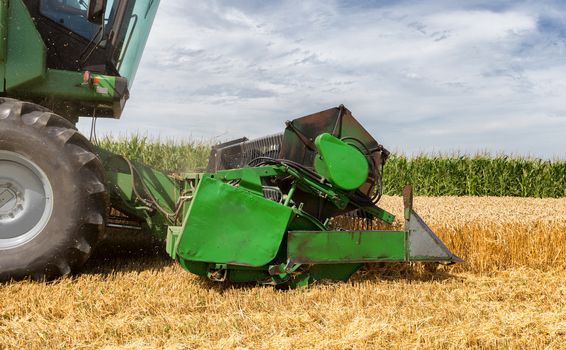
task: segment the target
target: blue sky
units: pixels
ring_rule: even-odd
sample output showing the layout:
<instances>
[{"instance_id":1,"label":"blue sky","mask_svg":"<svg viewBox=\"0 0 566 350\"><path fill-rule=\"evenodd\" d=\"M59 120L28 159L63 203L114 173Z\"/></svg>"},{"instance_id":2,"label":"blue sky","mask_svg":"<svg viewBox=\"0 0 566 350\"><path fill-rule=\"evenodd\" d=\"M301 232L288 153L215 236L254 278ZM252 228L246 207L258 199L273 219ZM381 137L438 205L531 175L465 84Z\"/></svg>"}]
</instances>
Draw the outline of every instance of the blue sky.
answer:
<instances>
[{"instance_id":1,"label":"blue sky","mask_svg":"<svg viewBox=\"0 0 566 350\"><path fill-rule=\"evenodd\" d=\"M97 134L121 136L134 132L162 138L215 140L222 141L243 136L256 137L281 131L286 120L344 104L378 140L391 150L408 154L446 152L474 153L480 151L511 154L566 158L566 2L556 1L279 1L196 1L162 0L131 95L121 120L100 120ZM87 120L79 124L81 130L88 131Z\"/></svg>"}]
</instances>

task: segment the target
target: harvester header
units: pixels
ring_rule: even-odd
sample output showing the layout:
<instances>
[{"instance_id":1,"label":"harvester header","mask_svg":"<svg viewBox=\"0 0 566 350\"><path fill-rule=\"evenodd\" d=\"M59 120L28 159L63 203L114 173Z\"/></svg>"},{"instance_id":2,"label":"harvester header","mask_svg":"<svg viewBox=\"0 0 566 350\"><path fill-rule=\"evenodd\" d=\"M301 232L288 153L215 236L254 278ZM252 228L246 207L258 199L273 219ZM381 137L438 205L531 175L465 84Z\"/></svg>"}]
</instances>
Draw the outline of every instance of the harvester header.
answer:
<instances>
[{"instance_id":1,"label":"harvester header","mask_svg":"<svg viewBox=\"0 0 566 350\"><path fill-rule=\"evenodd\" d=\"M381 172L389 152L368 133L343 105L288 122L284 134L249 141L245 138L213 147L207 173L185 176L189 191L182 226L169 226L167 240L168 253L188 271L219 281L228 280L236 282L251 281L292 286L305 285L321 279L346 280L365 263L379 262L416 261L453 263L461 260L450 252L412 208L412 193L410 187L405 188L405 231L351 230L335 225L332 219L346 215L355 215L367 220L380 220L390 225L395 217L375 204L381 196Z\"/></svg>"}]
</instances>

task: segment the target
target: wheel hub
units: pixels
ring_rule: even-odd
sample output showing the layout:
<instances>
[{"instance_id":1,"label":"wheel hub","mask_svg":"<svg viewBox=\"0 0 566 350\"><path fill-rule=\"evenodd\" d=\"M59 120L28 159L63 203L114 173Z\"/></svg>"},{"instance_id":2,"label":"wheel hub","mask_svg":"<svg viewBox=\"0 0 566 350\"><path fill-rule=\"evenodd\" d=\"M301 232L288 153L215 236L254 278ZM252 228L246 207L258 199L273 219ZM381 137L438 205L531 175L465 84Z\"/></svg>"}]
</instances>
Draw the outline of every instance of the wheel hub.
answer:
<instances>
[{"instance_id":1,"label":"wheel hub","mask_svg":"<svg viewBox=\"0 0 566 350\"><path fill-rule=\"evenodd\" d=\"M24 199L23 194L15 188L13 184L9 183L4 185L0 185L0 221L5 216L13 218L17 215L17 213L23 209Z\"/></svg>"},{"instance_id":2,"label":"wheel hub","mask_svg":"<svg viewBox=\"0 0 566 350\"><path fill-rule=\"evenodd\" d=\"M3 211L10 210L14 208L15 207L15 203L16 195L14 192L7 188L6 188L1 192L0 193L0 210ZM11 207L7 205L12 203Z\"/></svg>"},{"instance_id":3,"label":"wheel hub","mask_svg":"<svg viewBox=\"0 0 566 350\"><path fill-rule=\"evenodd\" d=\"M34 162L19 154L12 152L0 150L0 250L7 249L12 249L28 242L38 235L45 227L51 216L53 207L53 193L50 182L45 174Z\"/></svg>"}]
</instances>

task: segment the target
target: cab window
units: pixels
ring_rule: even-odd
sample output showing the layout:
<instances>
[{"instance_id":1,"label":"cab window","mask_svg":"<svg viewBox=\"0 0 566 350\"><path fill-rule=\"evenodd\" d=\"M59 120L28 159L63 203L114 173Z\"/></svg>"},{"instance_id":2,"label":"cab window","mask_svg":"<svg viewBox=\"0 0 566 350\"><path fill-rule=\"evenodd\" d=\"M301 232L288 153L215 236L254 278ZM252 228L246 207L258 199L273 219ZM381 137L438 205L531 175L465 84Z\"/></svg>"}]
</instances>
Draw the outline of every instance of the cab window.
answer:
<instances>
[{"instance_id":1,"label":"cab window","mask_svg":"<svg viewBox=\"0 0 566 350\"><path fill-rule=\"evenodd\" d=\"M44 16L50 19L77 34L89 40L93 39L98 31L99 27L95 24L88 21L87 17L88 1L82 0L40 0L40 13Z\"/></svg>"}]
</instances>

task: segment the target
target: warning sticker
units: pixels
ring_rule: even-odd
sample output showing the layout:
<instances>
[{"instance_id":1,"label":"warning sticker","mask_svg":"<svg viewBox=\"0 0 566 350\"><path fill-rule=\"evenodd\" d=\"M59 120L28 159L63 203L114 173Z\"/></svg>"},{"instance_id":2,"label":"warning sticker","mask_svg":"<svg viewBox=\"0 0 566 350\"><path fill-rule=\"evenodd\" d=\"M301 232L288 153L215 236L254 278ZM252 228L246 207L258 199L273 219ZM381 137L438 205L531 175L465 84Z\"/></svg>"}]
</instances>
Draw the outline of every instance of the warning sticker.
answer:
<instances>
[{"instance_id":1,"label":"warning sticker","mask_svg":"<svg viewBox=\"0 0 566 350\"><path fill-rule=\"evenodd\" d=\"M96 88L96 92L99 94L107 95L108 93L108 88L97 86Z\"/></svg>"}]
</instances>

